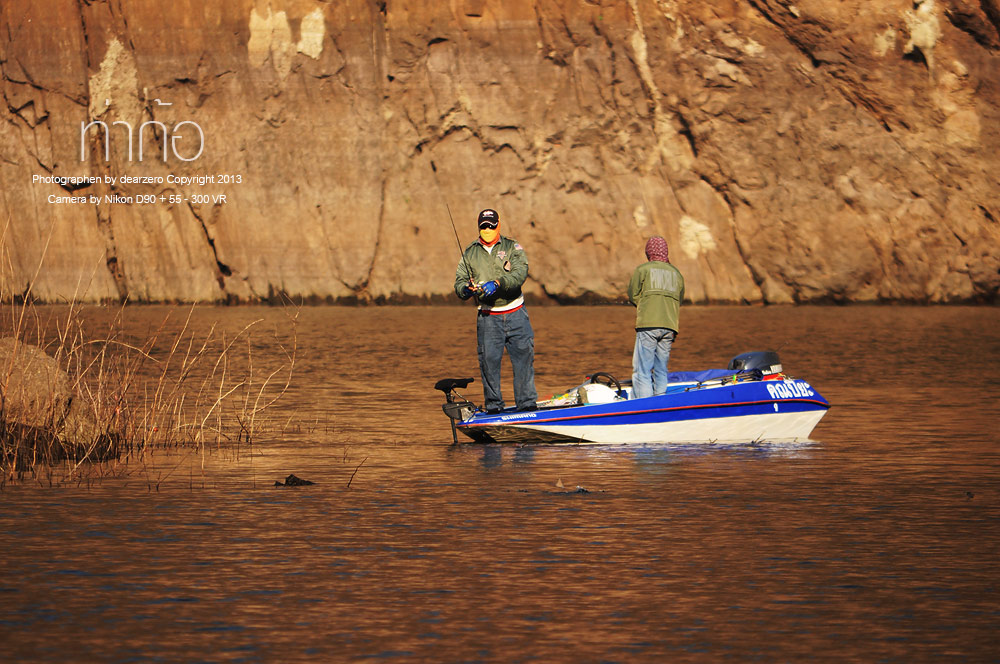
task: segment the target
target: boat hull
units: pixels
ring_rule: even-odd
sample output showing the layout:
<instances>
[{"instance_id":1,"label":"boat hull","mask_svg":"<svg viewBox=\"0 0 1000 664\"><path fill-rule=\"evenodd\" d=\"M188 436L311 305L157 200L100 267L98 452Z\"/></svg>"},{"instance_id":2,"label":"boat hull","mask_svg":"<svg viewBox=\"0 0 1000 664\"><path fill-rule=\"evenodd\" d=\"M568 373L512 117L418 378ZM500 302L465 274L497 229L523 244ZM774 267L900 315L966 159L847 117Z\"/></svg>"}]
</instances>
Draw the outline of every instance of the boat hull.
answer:
<instances>
[{"instance_id":1,"label":"boat hull","mask_svg":"<svg viewBox=\"0 0 1000 664\"><path fill-rule=\"evenodd\" d=\"M805 381L789 379L748 382L713 386L674 387L665 395L607 403L547 409L529 412L506 411L492 415L479 413L457 424L457 430L477 442L514 443L639 444L692 443L729 443L806 441L829 407L829 403Z\"/></svg>"}]
</instances>

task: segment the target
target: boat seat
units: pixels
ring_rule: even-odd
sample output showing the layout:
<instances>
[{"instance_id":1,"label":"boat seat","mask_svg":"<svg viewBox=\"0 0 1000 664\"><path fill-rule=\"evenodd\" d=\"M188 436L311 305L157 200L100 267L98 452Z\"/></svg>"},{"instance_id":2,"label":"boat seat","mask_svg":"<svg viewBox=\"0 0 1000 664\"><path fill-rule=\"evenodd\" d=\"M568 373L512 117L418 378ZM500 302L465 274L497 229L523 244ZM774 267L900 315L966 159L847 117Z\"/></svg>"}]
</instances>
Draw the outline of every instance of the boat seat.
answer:
<instances>
[{"instance_id":1,"label":"boat seat","mask_svg":"<svg viewBox=\"0 0 1000 664\"><path fill-rule=\"evenodd\" d=\"M473 382L474 382L474 378L447 378L438 380L435 384L434 389L439 390L447 394L457 388L463 389Z\"/></svg>"}]
</instances>

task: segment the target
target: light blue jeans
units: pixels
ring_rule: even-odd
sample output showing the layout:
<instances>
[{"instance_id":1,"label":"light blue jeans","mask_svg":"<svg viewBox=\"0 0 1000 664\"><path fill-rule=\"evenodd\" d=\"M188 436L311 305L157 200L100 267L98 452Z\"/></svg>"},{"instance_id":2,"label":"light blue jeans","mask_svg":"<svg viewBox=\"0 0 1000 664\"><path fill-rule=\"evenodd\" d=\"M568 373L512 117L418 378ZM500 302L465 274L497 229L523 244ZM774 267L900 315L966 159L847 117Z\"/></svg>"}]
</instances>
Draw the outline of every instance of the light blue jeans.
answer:
<instances>
[{"instance_id":1,"label":"light blue jeans","mask_svg":"<svg viewBox=\"0 0 1000 664\"><path fill-rule=\"evenodd\" d=\"M632 398L641 398L665 393L668 381L668 364L671 347L676 335L676 331L666 328L644 328L636 330L636 338L633 357Z\"/></svg>"}]
</instances>

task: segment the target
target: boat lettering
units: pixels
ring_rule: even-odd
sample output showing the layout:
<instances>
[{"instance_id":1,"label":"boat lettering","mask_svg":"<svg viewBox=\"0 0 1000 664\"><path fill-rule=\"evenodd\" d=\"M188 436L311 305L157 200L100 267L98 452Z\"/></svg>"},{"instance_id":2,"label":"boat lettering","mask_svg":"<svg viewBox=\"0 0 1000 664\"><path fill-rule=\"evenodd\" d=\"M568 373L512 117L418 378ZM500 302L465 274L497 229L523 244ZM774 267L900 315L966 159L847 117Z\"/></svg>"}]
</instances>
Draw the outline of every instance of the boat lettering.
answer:
<instances>
[{"instance_id":1,"label":"boat lettering","mask_svg":"<svg viewBox=\"0 0 1000 664\"><path fill-rule=\"evenodd\" d=\"M538 415L535 413L518 413L520 414L505 415L500 418L502 421L506 421L524 419L529 419L534 418Z\"/></svg>"},{"instance_id":2,"label":"boat lettering","mask_svg":"<svg viewBox=\"0 0 1000 664\"><path fill-rule=\"evenodd\" d=\"M767 389L772 398L779 399L813 397L814 393L809 384L803 381L782 381L767 384Z\"/></svg>"}]
</instances>

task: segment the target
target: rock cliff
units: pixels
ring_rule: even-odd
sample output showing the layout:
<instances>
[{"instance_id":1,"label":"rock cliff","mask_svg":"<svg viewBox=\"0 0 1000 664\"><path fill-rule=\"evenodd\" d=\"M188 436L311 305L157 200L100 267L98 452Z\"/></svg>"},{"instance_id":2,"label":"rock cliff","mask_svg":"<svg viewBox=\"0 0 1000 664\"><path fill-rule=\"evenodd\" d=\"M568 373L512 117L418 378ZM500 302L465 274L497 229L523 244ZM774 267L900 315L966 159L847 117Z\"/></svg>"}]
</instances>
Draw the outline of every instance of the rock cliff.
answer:
<instances>
[{"instance_id":1,"label":"rock cliff","mask_svg":"<svg viewBox=\"0 0 1000 664\"><path fill-rule=\"evenodd\" d=\"M182 0L164 5L133 0L4 0L0 7L0 210L3 297L30 292L40 299L255 300L281 295L342 301L404 301L448 297L459 253L448 217L450 207L463 243L474 239L476 212L490 206L501 212L504 232L525 244L532 266L527 291L560 301L619 298L650 234L663 234L695 302L912 301L995 301L1000 285L1000 3L996 0L709 0L466 0L432 1ZM150 184L122 178L163 178Z\"/></svg>"}]
</instances>

